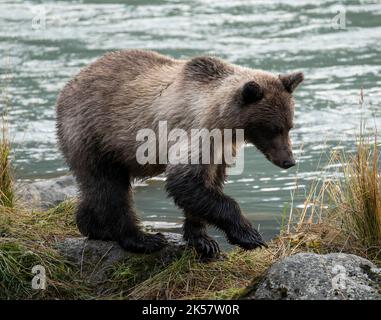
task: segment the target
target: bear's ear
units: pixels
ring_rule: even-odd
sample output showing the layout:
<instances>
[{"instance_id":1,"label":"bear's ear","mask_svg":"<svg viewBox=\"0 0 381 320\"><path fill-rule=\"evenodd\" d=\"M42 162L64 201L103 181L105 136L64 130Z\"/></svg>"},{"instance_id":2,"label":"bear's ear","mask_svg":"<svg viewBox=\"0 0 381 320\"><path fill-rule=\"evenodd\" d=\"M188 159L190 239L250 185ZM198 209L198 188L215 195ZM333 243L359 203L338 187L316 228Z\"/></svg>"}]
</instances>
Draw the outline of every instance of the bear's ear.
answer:
<instances>
[{"instance_id":1,"label":"bear's ear","mask_svg":"<svg viewBox=\"0 0 381 320\"><path fill-rule=\"evenodd\" d=\"M279 75L279 79L280 79L285 89L290 93L292 93L299 85L304 79L304 74L301 72L294 72L296 73L292 73L283 75Z\"/></svg>"},{"instance_id":2,"label":"bear's ear","mask_svg":"<svg viewBox=\"0 0 381 320\"><path fill-rule=\"evenodd\" d=\"M263 90L260 86L259 84L254 81L250 81L250 82L245 83L242 89L242 99L245 105L246 104L251 104L257 102L258 102L263 98L264 94Z\"/></svg>"}]
</instances>

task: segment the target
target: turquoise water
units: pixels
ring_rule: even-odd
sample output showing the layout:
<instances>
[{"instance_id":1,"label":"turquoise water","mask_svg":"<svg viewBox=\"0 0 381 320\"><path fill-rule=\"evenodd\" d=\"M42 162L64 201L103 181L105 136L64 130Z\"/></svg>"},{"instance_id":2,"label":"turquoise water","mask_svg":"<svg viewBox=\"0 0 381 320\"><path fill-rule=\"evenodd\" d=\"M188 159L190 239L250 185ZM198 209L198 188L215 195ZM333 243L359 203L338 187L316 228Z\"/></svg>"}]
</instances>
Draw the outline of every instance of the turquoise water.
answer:
<instances>
[{"instance_id":1,"label":"turquoise water","mask_svg":"<svg viewBox=\"0 0 381 320\"><path fill-rule=\"evenodd\" d=\"M246 213L268 240L278 233L283 210L291 206L291 196L297 176L299 188L293 206L300 207L304 201L304 193L310 182L320 176L326 157L333 148L352 148L361 113L368 118L369 125L379 125L381 118L381 1L348 1L342 2L330 1L219 1L0 1L0 66L3 96L10 98L10 114L11 134L15 149L14 158L19 179L35 180L66 174L67 169L57 149L55 137L54 106L57 95L66 82L84 66L106 52L126 48L147 48L178 58L185 58L202 54L213 54L240 65L276 72L304 70L306 81L296 94L297 102L295 124L292 137L299 166L288 171L281 170L265 160L252 146L245 149L245 170L243 176L230 176L226 186L226 192L236 198ZM144 220L160 229L180 231L182 214L164 194L162 177L145 183L135 188L136 204ZM340 29L331 20L339 13L345 12L345 25ZM364 86L365 110L359 108L359 91ZM33 24L37 17L43 17L45 23ZM1 108L5 109L3 98Z\"/></svg>"}]
</instances>

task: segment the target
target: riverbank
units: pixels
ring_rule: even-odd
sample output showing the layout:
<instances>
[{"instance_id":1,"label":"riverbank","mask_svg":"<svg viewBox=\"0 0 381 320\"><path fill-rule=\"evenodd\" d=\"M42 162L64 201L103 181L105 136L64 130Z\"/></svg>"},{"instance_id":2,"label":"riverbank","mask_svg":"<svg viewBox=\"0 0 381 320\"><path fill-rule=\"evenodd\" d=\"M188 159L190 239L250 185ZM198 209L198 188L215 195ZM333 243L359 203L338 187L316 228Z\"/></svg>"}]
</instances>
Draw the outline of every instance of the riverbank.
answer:
<instances>
[{"instance_id":1,"label":"riverbank","mask_svg":"<svg viewBox=\"0 0 381 320\"><path fill-rule=\"evenodd\" d=\"M270 242L268 248L251 251L233 250L216 261L206 262L198 261L194 253L185 247L179 238L174 237L167 248L156 254L146 255L128 254L113 242L90 241L81 237L76 228L73 215L75 205L74 201L67 201L47 211L14 210L2 208L0 223L0 298L5 299L231 299L243 297L253 290L264 279L269 268L275 263L295 254L303 252L323 254L333 252L347 252L369 257L364 250L360 252L348 246L348 237L341 229L330 226L324 223L307 223L300 226L298 232L284 232ZM46 290L34 290L31 285L33 277L32 268L37 265L43 266L46 273ZM381 264L377 257L372 261Z\"/></svg>"}]
</instances>

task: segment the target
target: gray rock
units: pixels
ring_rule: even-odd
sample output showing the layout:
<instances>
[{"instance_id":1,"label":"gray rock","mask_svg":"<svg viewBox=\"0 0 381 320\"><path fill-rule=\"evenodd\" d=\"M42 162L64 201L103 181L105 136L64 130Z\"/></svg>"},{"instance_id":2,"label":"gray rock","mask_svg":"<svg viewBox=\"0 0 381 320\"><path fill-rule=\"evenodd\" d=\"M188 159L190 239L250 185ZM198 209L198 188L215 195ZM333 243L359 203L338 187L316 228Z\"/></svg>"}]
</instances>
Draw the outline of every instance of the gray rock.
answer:
<instances>
[{"instance_id":1,"label":"gray rock","mask_svg":"<svg viewBox=\"0 0 381 320\"><path fill-rule=\"evenodd\" d=\"M23 203L33 207L37 207L45 209L57 205L65 200L73 198L77 196L77 189L75 179L70 175L56 178L32 182L33 183L17 183L15 188L17 196Z\"/></svg>"},{"instance_id":2,"label":"gray rock","mask_svg":"<svg viewBox=\"0 0 381 320\"><path fill-rule=\"evenodd\" d=\"M170 233L163 233L168 241L168 245L161 250L151 254L134 254L126 251L122 248L116 242L110 241L90 240L84 237L76 238L68 238L57 244L57 249L70 261L79 267L82 276L92 283L98 283L106 281L108 278L107 271L113 266L119 263L127 262L131 259L142 258L146 263L155 264L161 264L166 265L178 258L184 251L185 245L180 234Z\"/></svg>"},{"instance_id":3,"label":"gray rock","mask_svg":"<svg viewBox=\"0 0 381 320\"><path fill-rule=\"evenodd\" d=\"M29 207L47 209L56 206L63 201L77 197L78 191L75 179L72 175L67 175L59 177L31 182L17 182L15 186L15 190L18 198L22 203ZM133 187L144 185L144 183L134 182Z\"/></svg>"},{"instance_id":4,"label":"gray rock","mask_svg":"<svg viewBox=\"0 0 381 320\"><path fill-rule=\"evenodd\" d=\"M363 258L351 254L335 253L323 255L308 253L301 253L286 258L276 263L268 270L267 274L262 281L255 288L248 292L246 298L252 299L291 300L328 300L332 299L343 300L360 300L381 299L381 269L376 267L373 263Z\"/></svg>"}]
</instances>

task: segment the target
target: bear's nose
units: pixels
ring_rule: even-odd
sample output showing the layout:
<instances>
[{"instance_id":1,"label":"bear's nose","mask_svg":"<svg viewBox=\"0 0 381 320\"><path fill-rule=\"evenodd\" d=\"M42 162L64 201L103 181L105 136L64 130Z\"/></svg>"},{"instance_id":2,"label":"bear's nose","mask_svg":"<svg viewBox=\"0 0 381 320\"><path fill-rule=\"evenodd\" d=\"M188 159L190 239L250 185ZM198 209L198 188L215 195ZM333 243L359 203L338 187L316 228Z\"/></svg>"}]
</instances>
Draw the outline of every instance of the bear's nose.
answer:
<instances>
[{"instance_id":1,"label":"bear's nose","mask_svg":"<svg viewBox=\"0 0 381 320\"><path fill-rule=\"evenodd\" d=\"M283 161L282 167L285 169L287 169L291 167L295 166L296 163L294 159L290 160L287 160Z\"/></svg>"}]
</instances>

